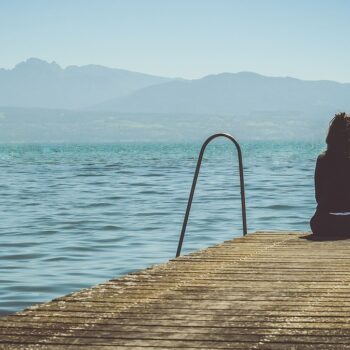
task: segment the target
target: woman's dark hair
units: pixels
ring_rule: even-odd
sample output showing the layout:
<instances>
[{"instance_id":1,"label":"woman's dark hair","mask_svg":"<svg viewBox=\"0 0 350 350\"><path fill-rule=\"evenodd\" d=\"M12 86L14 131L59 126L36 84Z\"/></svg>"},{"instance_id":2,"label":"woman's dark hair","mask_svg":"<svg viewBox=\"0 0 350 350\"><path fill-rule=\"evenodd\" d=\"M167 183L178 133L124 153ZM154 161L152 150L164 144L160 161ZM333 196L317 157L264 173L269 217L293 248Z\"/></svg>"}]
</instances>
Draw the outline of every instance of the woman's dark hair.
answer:
<instances>
[{"instance_id":1,"label":"woman's dark hair","mask_svg":"<svg viewBox=\"0 0 350 350\"><path fill-rule=\"evenodd\" d=\"M326 138L327 148L327 153L337 153L345 155L350 156L350 115L345 113L346 112L342 112L336 114L330 123L328 134Z\"/></svg>"}]
</instances>

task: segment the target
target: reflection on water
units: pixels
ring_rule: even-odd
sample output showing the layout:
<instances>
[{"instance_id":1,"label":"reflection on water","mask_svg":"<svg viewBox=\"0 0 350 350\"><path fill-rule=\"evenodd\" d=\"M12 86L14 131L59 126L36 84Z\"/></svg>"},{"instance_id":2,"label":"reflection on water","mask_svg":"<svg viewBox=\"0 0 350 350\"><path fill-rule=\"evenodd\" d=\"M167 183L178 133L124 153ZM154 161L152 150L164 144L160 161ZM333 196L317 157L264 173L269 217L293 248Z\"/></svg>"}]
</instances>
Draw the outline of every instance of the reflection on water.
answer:
<instances>
[{"instance_id":1,"label":"reflection on water","mask_svg":"<svg viewBox=\"0 0 350 350\"><path fill-rule=\"evenodd\" d=\"M14 312L31 304L46 301L58 296L168 259L174 256L200 144L148 144L85 145L0 145L0 210L1 214L0 289L0 314ZM322 148L322 144L269 142L243 143L247 204L248 230L267 229L308 230L308 221L314 209L313 178L315 158ZM216 141L208 147L198 183L182 253L189 252L242 234L241 222L238 168L233 146L227 142Z\"/></svg>"}]
</instances>

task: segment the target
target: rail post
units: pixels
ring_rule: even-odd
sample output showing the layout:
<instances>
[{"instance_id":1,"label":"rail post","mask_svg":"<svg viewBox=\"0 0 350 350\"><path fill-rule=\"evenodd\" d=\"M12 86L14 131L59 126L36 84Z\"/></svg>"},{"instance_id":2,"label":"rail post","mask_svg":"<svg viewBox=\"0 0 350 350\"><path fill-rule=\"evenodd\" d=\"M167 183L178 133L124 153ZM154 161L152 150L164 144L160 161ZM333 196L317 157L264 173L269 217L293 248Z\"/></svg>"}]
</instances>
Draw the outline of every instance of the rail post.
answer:
<instances>
[{"instance_id":1,"label":"rail post","mask_svg":"<svg viewBox=\"0 0 350 350\"><path fill-rule=\"evenodd\" d=\"M239 165L240 186L241 202L242 215L243 235L244 237L247 233L246 211L245 200L245 195L244 180L243 167L242 154L240 146L233 136L229 134L225 133L218 133L212 135L206 139L202 146L199 154L190 193L185 214L176 254L176 257L180 256L183 242L186 230L193 199L196 186L204 153L207 146L211 141L219 137L225 137L233 142L237 150Z\"/></svg>"}]
</instances>

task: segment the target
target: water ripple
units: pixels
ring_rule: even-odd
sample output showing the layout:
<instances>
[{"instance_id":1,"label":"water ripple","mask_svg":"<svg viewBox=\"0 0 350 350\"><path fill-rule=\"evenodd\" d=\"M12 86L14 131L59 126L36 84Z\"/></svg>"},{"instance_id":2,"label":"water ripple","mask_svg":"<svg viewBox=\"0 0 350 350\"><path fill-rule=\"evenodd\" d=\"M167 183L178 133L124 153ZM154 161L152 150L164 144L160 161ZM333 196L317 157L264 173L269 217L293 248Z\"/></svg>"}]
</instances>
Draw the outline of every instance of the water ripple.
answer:
<instances>
[{"instance_id":1,"label":"water ripple","mask_svg":"<svg viewBox=\"0 0 350 350\"><path fill-rule=\"evenodd\" d=\"M175 252L200 144L148 144L72 145L0 145L0 209L1 215L0 238L1 248L0 255L0 314L14 312L34 303L43 302L78 289L173 258ZM269 229L309 230L309 219L314 209L313 176L314 160L322 148L322 144L263 142L243 143L247 204L248 230ZM200 175L183 250L184 253L242 235L238 171L235 157L230 146L219 144L209 145Z\"/></svg>"}]
</instances>

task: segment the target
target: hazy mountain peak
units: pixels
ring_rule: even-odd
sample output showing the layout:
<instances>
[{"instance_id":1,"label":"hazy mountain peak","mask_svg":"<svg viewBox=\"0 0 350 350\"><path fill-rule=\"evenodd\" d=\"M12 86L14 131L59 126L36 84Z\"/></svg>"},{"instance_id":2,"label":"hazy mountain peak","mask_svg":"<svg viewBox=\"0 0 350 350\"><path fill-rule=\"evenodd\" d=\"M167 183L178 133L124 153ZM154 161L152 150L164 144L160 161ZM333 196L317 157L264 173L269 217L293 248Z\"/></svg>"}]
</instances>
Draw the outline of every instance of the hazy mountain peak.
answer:
<instances>
[{"instance_id":1,"label":"hazy mountain peak","mask_svg":"<svg viewBox=\"0 0 350 350\"><path fill-rule=\"evenodd\" d=\"M28 71L32 70L51 71L57 72L62 70L62 68L55 62L54 61L50 63L44 60L38 58L32 57L33 58L29 58L25 61L17 64L14 68L14 70L21 71L27 70Z\"/></svg>"},{"instance_id":2,"label":"hazy mountain peak","mask_svg":"<svg viewBox=\"0 0 350 350\"><path fill-rule=\"evenodd\" d=\"M224 74L229 74L242 77L261 77L265 78L268 77L261 74L255 72L247 71L238 71L240 72L232 73L226 73Z\"/></svg>"},{"instance_id":3,"label":"hazy mountain peak","mask_svg":"<svg viewBox=\"0 0 350 350\"><path fill-rule=\"evenodd\" d=\"M125 70L110 68L98 65L70 66L64 69L54 61L50 63L44 60L38 58L32 57L18 64L12 69L6 70L0 69L0 106L58 108L83 108L100 103L113 98L120 98L143 88L163 83L169 81L170 79Z\"/></svg>"},{"instance_id":4,"label":"hazy mountain peak","mask_svg":"<svg viewBox=\"0 0 350 350\"><path fill-rule=\"evenodd\" d=\"M215 81L226 80L235 80L239 79L240 80L263 79L267 79L271 78L254 72L246 71L241 71L234 73L230 72L226 72L215 74L208 75L200 79L201 80L211 80Z\"/></svg>"}]
</instances>

